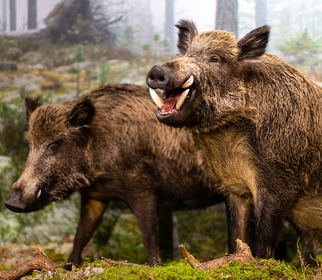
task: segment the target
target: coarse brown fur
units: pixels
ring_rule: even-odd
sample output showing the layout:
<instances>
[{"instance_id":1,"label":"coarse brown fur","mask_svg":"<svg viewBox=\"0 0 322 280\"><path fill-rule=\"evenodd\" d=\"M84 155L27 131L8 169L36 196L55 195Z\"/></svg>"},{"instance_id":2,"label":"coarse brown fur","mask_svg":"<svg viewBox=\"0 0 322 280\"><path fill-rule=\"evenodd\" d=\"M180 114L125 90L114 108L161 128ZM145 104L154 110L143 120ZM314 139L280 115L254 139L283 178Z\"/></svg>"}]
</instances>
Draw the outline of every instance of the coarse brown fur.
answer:
<instances>
[{"instance_id":1,"label":"coarse brown fur","mask_svg":"<svg viewBox=\"0 0 322 280\"><path fill-rule=\"evenodd\" d=\"M160 264L157 205L163 201L197 200L201 207L209 197L213 197L213 204L223 201L222 196L214 192L211 186L213 182L205 168L205 164L189 133L171 128L158 122L155 116L156 107L150 99L147 88L126 84L109 84L89 92L74 100L62 103L42 106L31 100L27 100L28 134L30 150L25 167L18 181L13 184L10 196L5 206L16 212L26 212L35 211L44 207L53 201L63 200L77 190L81 195L81 216L69 262L80 264L82 250L91 237L110 200L120 200L126 202L133 211L138 221L148 255L151 264Z\"/></svg>"},{"instance_id":2,"label":"coarse brown fur","mask_svg":"<svg viewBox=\"0 0 322 280\"><path fill-rule=\"evenodd\" d=\"M160 88L164 90L162 97L165 103L176 95L183 93L181 86L193 75L194 80L188 96L180 109L157 109L157 116L160 121L172 126L188 128L207 159L214 176L221 181L221 188L231 203L229 207L231 218L230 230L234 232L236 238L244 238L243 234L246 223L239 220L246 218L238 212L246 213L246 209L254 208L255 231L252 240L251 248L255 256L272 258L282 219L290 217L303 229L322 229L322 223L318 220L313 221L312 215L322 216L322 194L320 184L320 178L322 170L321 160L322 118L322 88L308 79L296 69L275 56L265 53L269 35L269 27L265 26L255 29L238 41L234 34L224 31L211 31L198 34L194 24L183 19L177 26L179 30L179 48L181 53L179 57L160 66L152 68L147 77L147 83L152 88ZM306 206L312 204L315 208ZM163 76L158 75L161 70Z\"/></svg>"}]
</instances>

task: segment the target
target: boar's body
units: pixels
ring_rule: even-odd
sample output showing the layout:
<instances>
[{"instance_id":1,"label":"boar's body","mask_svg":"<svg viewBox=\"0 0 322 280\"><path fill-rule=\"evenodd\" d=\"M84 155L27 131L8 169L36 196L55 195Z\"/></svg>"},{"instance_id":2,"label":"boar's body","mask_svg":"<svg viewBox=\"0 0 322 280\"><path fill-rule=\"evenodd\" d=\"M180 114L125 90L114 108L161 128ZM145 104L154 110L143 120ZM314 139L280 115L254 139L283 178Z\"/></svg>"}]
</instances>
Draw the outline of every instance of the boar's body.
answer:
<instances>
[{"instance_id":1,"label":"boar's body","mask_svg":"<svg viewBox=\"0 0 322 280\"><path fill-rule=\"evenodd\" d=\"M269 28L264 26L254 30L238 41L233 34L225 31L211 31L198 34L194 24L188 21L182 21L176 26L180 29L178 47L181 53L179 57L160 66L154 66L146 77L152 97L158 105L157 116L160 121L171 126L189 128L197 144L203 152L214 175L219 181L221 190L227 197L230 219L229 231L234 238L244 239L244 233L248 222L244 219L253 208L255 226L251 247L254 256L265 257L272 257L282 220L288 217L302 230L322 230L322 189L320 185L322 168L321 162L322 116L322 89L294 68L275 56L265 53L269 35ZM152 89L163 89L162 101ZM234 246L230 240L230 250L234 251Z\"/></svg>"},{"instance_id":2,"label":"boar's body","mask_svg":"<svg viewBox=\"0 0 322 280\"><path fill-rule=\"evenodd\" d=\"M155 117L156 106L151 101L147 88L131 85L110 84L92 91L74 100L54 105L39 106L27 101L28 135L30 149L27 161L21 177L12 187L10 196L6 204L9 209L18 212L26 212L35 211L44 207L53 201L63 200L77 190L81 195L81 216L74 242L74 247L69 259L73 263L80 264L82 250L92 235L110 200L120 200L126 202L133 211L137 219L151 264L162 262L159 255L157 203L161 201L179 201L187 199L199 200L201 204L211 196L218 202L222 201L222 196L214 193L211 187L212 182L204 167L204 163L198 150L193 144L191 135L159 123Z\"/></svg>"}]
</instances>

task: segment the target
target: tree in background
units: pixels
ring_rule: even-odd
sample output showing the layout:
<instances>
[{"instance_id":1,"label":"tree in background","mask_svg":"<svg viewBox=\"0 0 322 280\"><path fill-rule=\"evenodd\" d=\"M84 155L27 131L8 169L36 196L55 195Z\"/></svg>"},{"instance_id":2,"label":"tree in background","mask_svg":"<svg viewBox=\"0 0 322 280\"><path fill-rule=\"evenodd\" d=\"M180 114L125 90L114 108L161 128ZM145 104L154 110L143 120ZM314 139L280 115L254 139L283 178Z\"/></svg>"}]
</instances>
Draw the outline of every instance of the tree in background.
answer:
<instances>
[{"instance_id":1,"label":"tree in background","mask_svg":"<svg viewBox=\"0 0 322 280\"><path fill-rule=\"evenodd\" d=\"M238 0L217 0L216 12L215 23L215 29L222 30L226 30L232 32L234 32L238 37Z\"/></svg>"},{"instance_id":2,"label":"tree in background","mask_svg":"<svg viewBox=\"0 0 322 280\"><path fill-rule=\"evenodd\" d=\"M174 2L176 1L172 0L166 0L166 6L165 25L165 37L168 41L170 45L169 46L171 52L174 52L175 47L174 32Z\"/></svg>"},{"instance_id":3,"label":"tree in background","mask_svg":"<svg viewBox=\"0 0 322 280\"><path fill-rule=\"evenodd\" d=\"M28 21L27 23L28 29L36 29L37 27L37 0L28 0Z\"/></svg>"},{"instance_id":4,"label":"tree in background","mask_svg":"<svg viewBox=\"0 0 322 280\"><path fill-rule=\"evenodd\" d=\"M114 45L115 39L115 35L109 31L109 26L123 17L111 18L103 13L101 11L101 5L93 6L90 0L64 0L56 5L54 8L46 18L45 21L47 27L45 31L50 42L55 43L62 42L60 41L79 44L96 43L104 43L108 45Z\"/></svg>"},{"instance_id":5,"label":"tree in background","mask_svg":"<svg viewBox=\"0 0 322 280\"><path fill-rule=\"evenodd\" d=\"M303 32L297 33L285 39L281 39L280 43L276 44L276 48L284 54L289 62L295 66L300 67L298 66L303 66L314 65L318 60L318 55L322 53L322 38L319 36L313 36L309 34L307 29Z\"/></svg>"},{"instance_id":6,"label":"tree in background","mask_svg":"<svg viewBox=\"0 0 322 280\"><path fill-rule=\"evenodd\" d=\"M113 5L106 1L104 2L105 8L105 13L117 15L119 14L123 15L122 20L111 26L111 31L115 34L117 34L117 44L126 48L134 52L141 52L143 45L146 51L148 47L152 45L153 31L152 17L150 8L151 2L150 0L114 0Z\"/></svg>"},{"instance_id":7,"label":"tree in background","mask_svg":"<svg viewBox=\"0 0 322 280\"><path fill-rule=\"evenodd\" d=\"M267 0L255 0L255 26L258 27L262 26L263 25L267 24Z\"/></svg>"},{"instance_id":8,"label":"tree in background","mask_svg":"<svg viewBox=\"0 0 322 280\"><path fill-rule=\"evenodd\" d=\"M12 31L16 30L16 0L10 0L9 4L10 14L10 30Z\"/></svg>"},{"instance_id":9,"label":"tree in background","mask_svg":"<svg viewBox=\"0 0 322 280\"><path fill-rule=\"evenodd\" d=\"M6 31L7 23L7 0L2 0L2 26L1 31Z\"/></svg>"}]
</instances>

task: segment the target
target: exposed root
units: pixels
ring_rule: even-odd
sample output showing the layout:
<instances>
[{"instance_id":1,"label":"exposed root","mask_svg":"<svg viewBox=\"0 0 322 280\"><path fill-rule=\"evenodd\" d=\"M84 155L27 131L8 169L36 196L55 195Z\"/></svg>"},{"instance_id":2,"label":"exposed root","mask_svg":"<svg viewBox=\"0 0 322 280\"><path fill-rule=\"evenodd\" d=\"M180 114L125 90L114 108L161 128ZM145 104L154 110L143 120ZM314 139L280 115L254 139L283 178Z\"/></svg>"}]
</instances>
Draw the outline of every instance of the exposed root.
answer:
<instances>
[{"instance_id":1,"label":"exposed root","mask_svg":"<svg viewBox=\"0 0 322 280\"><path fill-rule=\"evenodd\" d=\"M57 270L58 268L56 264L50 259L47 256L40 246L41 245L37 245L37 248L35 252L34 251L35 256L34 258L21 264L14 268L10 270L1 273L0 276L0 280L13 280L18 279L31 273L35 270L44 271L49 271L53 272Z\"/></svg>"},{"instance_id":2,"label":"exposed root","mask_svg":"<svg viewBox=\"0 0 322 280\"><path fill-rule=\"evenodd\" d=\"M179 248L180 248L185 259L193 268L197 268L201 270L210 269L216 269L219 265L223 265L232 261L234 261L240 263L246 263L251 261L256 262L255 258L253 257L250 249L248 245L247 244L242 242L242 241L238 239L236 240L237 246L236 253L228 255L224 257L207 262L203 263L198 262L186 249L184 245L180 245Z\"/></svg>"}]
</instances>

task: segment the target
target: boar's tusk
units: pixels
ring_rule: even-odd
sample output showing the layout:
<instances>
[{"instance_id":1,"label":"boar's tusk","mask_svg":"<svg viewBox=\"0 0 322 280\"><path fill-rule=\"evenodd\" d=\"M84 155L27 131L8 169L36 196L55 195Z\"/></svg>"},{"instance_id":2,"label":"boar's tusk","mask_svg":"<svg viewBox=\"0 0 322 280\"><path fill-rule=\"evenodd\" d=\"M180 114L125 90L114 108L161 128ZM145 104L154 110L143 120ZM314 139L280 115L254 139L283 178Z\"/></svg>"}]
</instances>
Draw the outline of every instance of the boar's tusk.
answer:
<instances>
[{"instance_id":1,"label":"boar's tusk","mask_svg":"<svg viewBox=\"0 0 322 280\"><path fill-rule=\"evenodd\" d=\"M181 87L185 89L188 88L193 84L194 80L193 76L192 74L189 78Z\"/></svg>"},{"instance_id":2,"label":"boar's tusk","mask_svg":"<svg viewBox=\"0 0 322 280\"><path fill-rule=\"evenodd\" d=\"M37 194L36 199L38 199L41 195L42 190L40 188Z\"/></svg>"},{"instance_id":3,"label":"boar's tusk","mask_svg":"<svg viewBox=\"0 0 322 280\"><path fill-rule=\"evenodd\" d=\"M191 89L186 89L181 95L178 100L175 107L178 110L180 110L190 90Z\"/></svg>"},{"instance_id":4,"label":"boar's tusk","mask_svg":"<svg viewBox=\"0 0 322 280\"><path fill-rule=\"evenodd\" d=\"M164 104L164 102L152 88L149 88L150 93L151 97L157 106L161 109L163 108Z\"/></svg>"}]
</instances>

